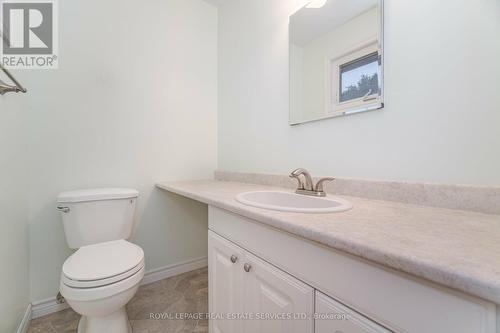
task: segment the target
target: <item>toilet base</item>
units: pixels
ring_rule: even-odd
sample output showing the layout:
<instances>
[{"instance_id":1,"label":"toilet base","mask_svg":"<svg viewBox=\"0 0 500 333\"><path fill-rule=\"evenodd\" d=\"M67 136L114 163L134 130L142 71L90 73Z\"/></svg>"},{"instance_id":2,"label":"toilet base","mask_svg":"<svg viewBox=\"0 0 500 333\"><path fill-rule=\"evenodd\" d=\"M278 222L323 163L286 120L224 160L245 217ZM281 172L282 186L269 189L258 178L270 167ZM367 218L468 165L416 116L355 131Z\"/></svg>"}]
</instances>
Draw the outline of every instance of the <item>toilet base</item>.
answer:
<instances>
[{"instance_id":1,"label":"toilet base","mask_svg":"<svg viewBox=\"0 0 500 333\"><path fill-rule=\"evenodd\" d=\"M82 316L79 321L77 333L132 333L132 329L125 309L125 306L117 311L107 316L103 317L94 317Z\"/></svg>"}]
</instances>

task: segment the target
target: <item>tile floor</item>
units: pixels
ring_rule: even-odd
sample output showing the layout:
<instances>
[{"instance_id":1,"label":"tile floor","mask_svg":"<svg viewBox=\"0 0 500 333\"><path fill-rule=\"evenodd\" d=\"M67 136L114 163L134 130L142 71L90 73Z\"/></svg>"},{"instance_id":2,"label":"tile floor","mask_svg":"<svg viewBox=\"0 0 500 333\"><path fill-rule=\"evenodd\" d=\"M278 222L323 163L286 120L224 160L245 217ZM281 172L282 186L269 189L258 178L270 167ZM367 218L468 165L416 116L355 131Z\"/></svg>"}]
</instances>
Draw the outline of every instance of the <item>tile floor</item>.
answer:
<instances>
[{"instance_id":1,"label":"tile floor","mask_svg":"<svg viewBox=\"0 0 500 333\"><path fill-rule=\"evenodd\" d=\"M150 319L150 313L171 314L208 313L208 282L207 267L140 287L136 295L127 306L127 310L134 333L186 333L190 332L203 333L208 332L208 321L204 319L171 320L165 319ZM76 333L79 315L68 309L63 311L35 319L31 323L28 333Z\"/></svg>"}]
</instances>

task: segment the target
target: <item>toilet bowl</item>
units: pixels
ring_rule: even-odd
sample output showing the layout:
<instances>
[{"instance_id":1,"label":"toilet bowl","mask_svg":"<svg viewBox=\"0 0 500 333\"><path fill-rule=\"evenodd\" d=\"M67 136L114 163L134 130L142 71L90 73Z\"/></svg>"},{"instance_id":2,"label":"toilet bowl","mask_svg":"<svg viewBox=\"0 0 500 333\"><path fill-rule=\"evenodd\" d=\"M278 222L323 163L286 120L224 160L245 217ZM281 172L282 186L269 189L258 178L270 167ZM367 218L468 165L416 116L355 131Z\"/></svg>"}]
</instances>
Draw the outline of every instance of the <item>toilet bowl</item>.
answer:
<instances>
[{"instance_id":1,"label":"toilet bowl","mask_svg":"<svg viewBox=\"0 0 500 333\"><path fill-rule=\"evenodd\" d=\"M128 319L125 306L135 294L144 275L144 253L140 247L125 240L115 240L81 247L65 261L61 274L60 291L62 295L73 310L82 315L78 327L78 333L121 333L132 332Z\"/></svg>"}]
</instances>

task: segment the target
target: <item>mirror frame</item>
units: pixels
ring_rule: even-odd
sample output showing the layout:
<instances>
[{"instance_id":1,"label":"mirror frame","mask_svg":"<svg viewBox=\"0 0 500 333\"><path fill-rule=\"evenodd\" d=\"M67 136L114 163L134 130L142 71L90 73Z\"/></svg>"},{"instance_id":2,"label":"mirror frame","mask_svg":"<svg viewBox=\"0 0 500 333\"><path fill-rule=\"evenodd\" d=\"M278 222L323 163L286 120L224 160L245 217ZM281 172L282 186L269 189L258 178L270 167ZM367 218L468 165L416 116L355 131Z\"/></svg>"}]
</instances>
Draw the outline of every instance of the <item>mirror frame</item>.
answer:
<instances>
[{"instance_id":1,"label":"mirror frame","mask_svg":"<svg viewBox=\"0 0 500 333\"><path fill-rule=\"evenodd\" d=\"M291 14L289 17L288 26L288 56L289 78L288 83L289 99L289 106L288 110L289 118L289 125L294 126L318 121L361 113L377 110L379 110L385 107L385 78L384 71L385 67L384 44L384 0L378 0L379 4L379 13L380 17L379 22L379 32L378 49L380 60L380 81L379 104L367 107L363 107L356 109L333 112L324 116L312 119L299 121L293 121L290 114L291 106L291 82L290 78L291 66L290 56L291 52L290 41L290 17L307 6L310 1Z\"/></svg>"}]
</instances>

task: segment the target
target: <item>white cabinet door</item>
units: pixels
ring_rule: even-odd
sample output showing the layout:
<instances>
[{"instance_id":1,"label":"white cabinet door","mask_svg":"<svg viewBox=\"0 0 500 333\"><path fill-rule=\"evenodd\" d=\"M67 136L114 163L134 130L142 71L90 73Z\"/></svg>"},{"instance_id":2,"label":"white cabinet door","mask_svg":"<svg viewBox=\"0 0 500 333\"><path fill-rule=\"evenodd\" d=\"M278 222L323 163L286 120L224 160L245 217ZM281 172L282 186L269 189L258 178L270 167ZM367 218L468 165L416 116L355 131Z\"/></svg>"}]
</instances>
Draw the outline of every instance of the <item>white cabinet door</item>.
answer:
<instances>
[{"instance_id":1,"label":"white cabinet door","mask_svg":"<svg viewBox=\"0 0 500 333\"><path fill-rule=\"evenodd\" d=\"M311 287L264 261L246 252L243 266L243 282L244 286L243 303L243 309L244 313L254 317L243 321L243 333L312 333L314 324L312 318L314 310L314 291ZM307 316L306 318L300 316Z\"/></svg>"},{"instance_id":2,"label":"white cabinet door","mask_svg":"<svg viewBox=\"0 0 500 333\"><path fill-rule=\"evenodd\" d=\"M339 303L333 299L317 291L316 292L316 312L317 318L315 321L315 333L389 333L391 332L370 320L350 309Z\"/></svg>"},{"instance_id":3,"label":"white cabinet door","mask_svg":"<svg viewBox=\"0 0 500 333\"><path fill-rule=\"evenodd\" d=\"M210 333L241 333L241 321L237 320L228 320L226 316L241 312L242 278L243 270L241 262L244 256L244 251L237 246L214 233L209 230L208 243L209 271L209 312L214 315L221 316L210 319Z\"/></svg>"}]
</instances>

